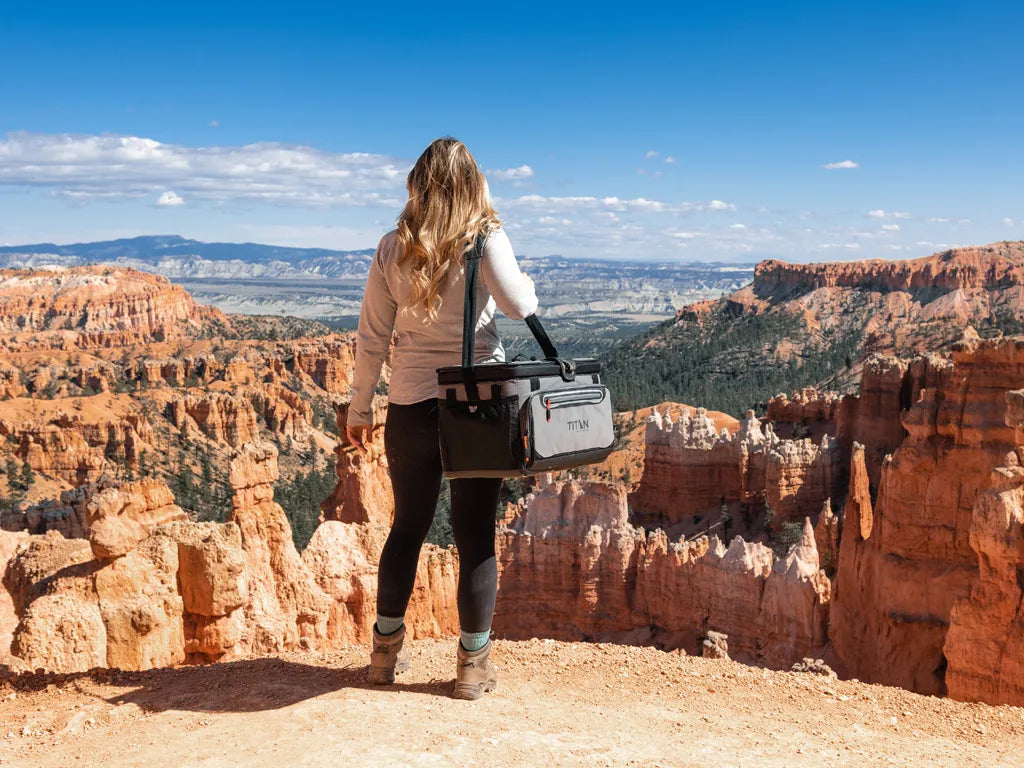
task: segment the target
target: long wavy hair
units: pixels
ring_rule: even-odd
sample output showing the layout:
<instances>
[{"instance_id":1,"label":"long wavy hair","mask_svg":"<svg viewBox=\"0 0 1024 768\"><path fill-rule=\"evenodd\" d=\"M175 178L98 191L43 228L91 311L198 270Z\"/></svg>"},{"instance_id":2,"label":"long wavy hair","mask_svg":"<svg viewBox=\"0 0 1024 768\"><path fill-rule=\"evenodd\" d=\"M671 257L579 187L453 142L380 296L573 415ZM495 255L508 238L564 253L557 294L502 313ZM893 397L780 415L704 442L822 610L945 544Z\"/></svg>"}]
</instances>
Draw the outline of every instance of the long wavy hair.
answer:
<instances>
[{"instance_id":1,"label":"long wavy hair","mask_svg":"<svg viewBox=\"0 0 1024 768\"><path fill-rule=\"evenodd\" d=\"M442 137L433 141L421 155L408 175L407 184L409 198L397 221L397 237L402 249L398 265L411 264L412 306L422 310L432 322L437 319L442 300L441 294L446 283L459 268L462 255L471 249L478 234L488 234L502 225L491 203L486 180L466 146L452 137Z\"/></svg>"}]
</instances>

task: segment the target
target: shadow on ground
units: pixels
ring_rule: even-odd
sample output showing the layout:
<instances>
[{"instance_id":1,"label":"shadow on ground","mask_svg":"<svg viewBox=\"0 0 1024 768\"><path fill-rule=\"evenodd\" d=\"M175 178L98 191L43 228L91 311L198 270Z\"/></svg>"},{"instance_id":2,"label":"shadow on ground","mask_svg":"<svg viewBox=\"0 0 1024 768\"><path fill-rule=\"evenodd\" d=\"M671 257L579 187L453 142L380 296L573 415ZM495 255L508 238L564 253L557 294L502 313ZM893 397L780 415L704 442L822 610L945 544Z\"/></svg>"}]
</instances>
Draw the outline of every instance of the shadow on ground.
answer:
<instances>
[{"instance_id":1,"label":"shadow on ground","mask_svg":"<svg viewBox=\"0 0 1024 768\"><path fill-rule=\"evenodd\" d=\"M367 689L399 693L418 693L447 697L451 695L453 680L438 680L410 683L397 682L389 686L375 686L366 682L367 668L364 664L340 668L312 665L272 658L257 658L199 666L189 666L134 672L101 670L75 675L22 674L14 681L15 687L25 690L41 690L52 684L65 685L76 680L88 679L128 690L105 699L111 704L134 703L147 712L174 710L202 712L250 712L280 709L311 698L343 689Z\"/></svg>"}]
</instances>

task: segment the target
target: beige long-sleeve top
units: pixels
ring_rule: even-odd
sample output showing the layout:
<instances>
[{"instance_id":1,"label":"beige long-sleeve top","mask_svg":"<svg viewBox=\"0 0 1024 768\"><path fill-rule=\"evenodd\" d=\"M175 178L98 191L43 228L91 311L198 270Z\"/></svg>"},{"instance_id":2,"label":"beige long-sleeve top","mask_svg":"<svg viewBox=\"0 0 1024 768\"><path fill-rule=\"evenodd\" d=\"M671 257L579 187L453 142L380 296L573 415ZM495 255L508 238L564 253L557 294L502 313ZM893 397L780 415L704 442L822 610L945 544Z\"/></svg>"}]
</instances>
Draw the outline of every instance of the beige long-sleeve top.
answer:
<instances>
[{"instance_id":1,"label":"beige long-sleeve top","mask_svg":"<svg viewBox=\"0 0 1024 768\"><path fill-rule=\"evenodd\" d=\"M437 321L429 322L422 310L412 306L408 264L401 268L397 263L401 252L395 230L383 235L372 261L363 298L357 332L355 368L347 423L354 426L372 424L371 402L393 331L398 333L393 355L388 401L395 404L410 404L437 397L437 367L461 364L462 329L465 282L464 266L452 271L452 278L441 292L442 302ZM520 271L510 242L503 229L498 229L485 239L477 282L477 311L474 362L504 361L505 353L495 325L495 312L499 309L511 319L522 319L536 311L538 302L532 281Z\"/></svg>"}]
</instances>

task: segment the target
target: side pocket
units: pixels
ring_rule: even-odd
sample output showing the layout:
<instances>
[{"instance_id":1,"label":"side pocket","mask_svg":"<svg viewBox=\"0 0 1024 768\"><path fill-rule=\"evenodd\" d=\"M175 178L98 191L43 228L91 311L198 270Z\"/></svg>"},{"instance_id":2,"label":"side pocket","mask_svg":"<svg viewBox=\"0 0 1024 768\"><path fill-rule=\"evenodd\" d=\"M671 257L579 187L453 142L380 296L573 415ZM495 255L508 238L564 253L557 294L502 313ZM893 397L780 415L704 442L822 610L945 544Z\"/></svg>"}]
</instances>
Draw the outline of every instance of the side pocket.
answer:
<instances>
[{"instance_id":1,"label":"side pocket","mask_svg":"<svg viewBox=\"0 0 1024 768\"><path fill-rule=\"evenodd\" d=\"M497 471L507 470L513 474L522 467L523 451L519 426L519 397L514 395L492 400L450 402L445 399L438 399L439 443L443 467L446 472Z\"/></svg>"}]
</instances>

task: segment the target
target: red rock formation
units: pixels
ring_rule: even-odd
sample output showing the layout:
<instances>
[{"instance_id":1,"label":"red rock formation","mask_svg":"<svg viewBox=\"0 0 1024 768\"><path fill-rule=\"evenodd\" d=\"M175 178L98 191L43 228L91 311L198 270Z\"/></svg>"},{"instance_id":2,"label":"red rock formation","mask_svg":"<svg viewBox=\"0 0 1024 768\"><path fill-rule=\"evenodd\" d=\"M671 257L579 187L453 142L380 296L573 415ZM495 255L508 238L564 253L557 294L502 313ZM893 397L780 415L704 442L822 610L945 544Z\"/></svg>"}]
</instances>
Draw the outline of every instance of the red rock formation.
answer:
<instances>
[{"instance_id":1,"label":"red rock formation","mask_svg":"<svg viewBox=\"0 0 1024 768\"><path fill-rule=\"evenodd\" d=\"M9 664L12 658L10 653L10 649L13 633L17 626L18 618L12 595L4 583L4 575L10 562L18 548L27 540L28 534L21 532L10 532L0 530L0 665Z\"/></svg>"},{"instance_id":2,"label":"red rock formation","mask_svg":"<svg viewBox=\"0 0 1024 768\"><path fill-rule=\"evenodd\" d=\"M842 287L913 293L920 291L992 291L1024 284L1024 243L1005 242L981 247L958 248L922 258L904 261L870 260L813 264L791 264L776 260L763 261L755 267L754 290L759 296L788 290L804 292L820 288Z\"/></svg>"},{"instance_id":3,"label":"red rock formation","mask_svg":"<svg viewBox=\"0 0 1024 768\"><path fill-rule=\"evenodd\" d=\"M88 407L80 411L65 411L66 402L40 401L23 398L6 402L0 420L0 435L17 444L15 454L30 465L33 471L48 474L74 485L97 480L107 466L107 457L116 458L127 465L137 465L140 451L154 440L153 428L144 414L122 409L120 402L115 409L114 395L110 393L80 400L89 400Z\"/></svg>"},{"instance_id":4,"label":"red rock formation","mask_svg":"<svg viewBox=\"0 0 1024 768\"><path fill-rule=\"evenodd\" d=\"M184 651L189 662L209 662L228 659L242 651L242 639L245 632L245 619L242 607L248 599L248 577L247 561L241 545L241 531L236 524L194 523L181 522L162 526L158 532L176 542L179 566L178 578L183 604Z\"/></svg>"},{"instance_id":5,"label":"red rock formation","mask_svg":"<svg viewBox=\"0 0 1024 768\"><path fill-rule=\"evenodd\" d=\"M883 463L886 457L899 447L907 433L902 423L902 414L916 403L923 389L936 386L938 373L945 366L940 357L917 358L909 362L889 356L874 355L864 362L859 395L844 397L840 403L837 431L845 456L850 456L854 441L865 447L865 464L872 489L877 489Z\"/></svg>"},{"instance_id":6,"label":"red rock formation","mask_svg":"<svg viewBox=\"0 0 1024 768\"><path fill-rule=\"evenodd\" d=\"M338 482L333 492L321 505L322 519L356 523L375 522L389 526L394 516L394 505L384 448L384 426L387 402L383 397L375 396L372 404L374 424L366 455L349 445L344 437L349 403L336 404L335 408L338 430L343 437L339 439L336 449L336 468Z\"/></svg>"},{"instance_id":7,"label":"red rock formation","mask_svg":"<svg viewBox=\"0 0 1024 768\"><path fill-rule=\"evenodd\" d=\"M21 370L0 360L0 400L18 397L27 393L27 391L22 380L22 374Z\"/></svg>"},{"instance_id":8,"label":"red rock formation","mask_svg":"<svg viewBox=\"0 0 1024 768\"><path fill-rule=\"evenodd\" d=\"M313 412L311 404L297 393L279 385L268 384L260 388L253 388L250 402L260 415L269 432L286 437L295 438L308 431L313 421Z\"/></svg>"},{"instance_id":9,"label":"red rock formation","mask_svg":"<svg viewBox=\"0 0 1024 768\"><path fill-rule=\"evenodd\" d=\"M291 364L293 370L298 371L309 377L315 384L330 394L345 395L349 392L351 373L354 368L354 344L352 335L326 337L320 340L291 344Z\"/></svg>"},{"instance_id":10,"label":"red rock formation","mask_svg":"<svg viewBox=\"0 0 1024 768\"><path fill-rule=\"evenodd\" d=\"M822 568L831 576L838 564L840 523L839 518L833 513L830 500L826 500L815 524L814 532L816 544L820 557Z\"/></svg>"},{"instance_id":11,"label":"red rock formation","mask_svg":"<svg viewBox=\"0 0 1024 768\"><path fill-rule=\"evenodd\" d=\"M244 444L259 439L259 430L256 413L250 399L225 393L211 392L200 394L183 394L171 401L166 411L167 418L176 428L188 430L191 426L208 437L236 448Z\"/></svg>"},{"instance_id":12,"label":"red rock formation","mask_svg":"<svg viewBox=\"0 0 1024 768\"><path fill-rule=\"evenodd\" d=\"M35 348L84 349L157 341L182 335L186 328L197 330L212 321L229 326L226 317L216 309L196 304L182 288L173 284L165 277L128 268L108 266L79 267L30 270L0 270L0 328L4 333L3 345L10 351Z\"/></svg>"},{"instance_id":13,"label":"red rock formation","mask_svg":"<svg viewBox=\"0 0 1024 768\"><path fill-rule=\"evenodd\" d=\"M965 341L955 345L952 362L926 360L923 378L929 385L901 420L909 435L882 468L876 504L871 505L865 476L871 461L855 451L850 495L845 514L830 632L833 645L846 667L863 680L897 685L926 693L944 693L947 658L942 654L953 604L967 596L978 575L978 556L969 543L974 509L980 495L990 487L992 471L1016 445L1014 430L1005 424L1005 393L1019 385L1024 358L1024 341L1009 339L991 342Z\"/></svg>"},{"instance_id":14,"label":"red rock formation","mask_svg":"<svg viewBox=\"0 0 1024 768\"><path fill-rule=\"evenodd\" d=\"M302 555L302 560L314 575L318 585L332 598L327 621L327 639L330 644L369 642L376 609L377 568L382 547L388 532L387 526L375 521L358 524L329 520L319 526ZM427 543L421 552L414 589L405 618L407 631L411 638L449 636L457 633L459 628L456 601L457 571L457 556L453 548L442 549Z\"/></svg>"},{"instance_id":15,"label":"red rock formation","mask_svg":"<svg viewBox=\"0 0 1024 768\"><path fill-rule=\"evenodd\" d=\"M70 373L70 380L83 389L91 389L94 393L111 391L111 383L117 380L117 370L113 364L101 362L87 368L83 367Z\"/></svg>"},{"instance_id":16,"label":"red rock formation","mask_svg":"<svg viewBox=\"0 0 1024 768\"><path fill-rule=\"evenodd\" d=\"M181 508L174 504L174 497L167 485L161 480L148 478L100 490L89 497L85 505L88 524L88 537L94 556L103 559L117 558L127 554L146 538L159 525L176 521L187 521L188 517Z\"/></svg>"},{"instance_id":17,"label":"red rock formation","mask_svg":"<svg viewBox=\"0 0 1024 768\"><path fill-rule=\"evenodd\" d=\"M1016 430L1017 449L1007 454L1002 465L993 471L990 488L979 495L973 510L970 532L970 545L978 556L979 574L968 595L957 600L952 609L943 652L948 664L946 679L949 695L965 700L1024 705L1024 581L1024 469L1021 465L1024 443L1024 389L1007 392L1006 424Z\"/></svg>"},{"instance_id":18,"label":"red rock formation","mask_svg":"<svg viewBox=\"0 0 1024 768\"><path fill-rule=\"evenodd\" d=\"M840 453L838 441L824 434L818 444L809 439L795 440L781 440L769 444L764 478L765 498L774 513L773 524L819 514L823 504L836 494L840 472Z\"/></svg>"},{"instance_id":19,"label":"red rock formation","mask_svg":"<svg viewBox=\"0 0 1024 768\"><path fill-rule=\"evenodd\" d=\"M662 531L649 534L629 524L622 487L572 482L548 484L534 496L513 528L499 532L500 581L494 628L510 638L540 636L569 639L609 639L637 642L654 640L696 654L700 638L710 629L726 633L740 657L786 667L824 644L830 582L819 570L813 531L807 523L802 540L786 559L773 563L772 552L762 545L746 543L737 537L727 549L717 538L702 537L688 542L670 542Z\"/></svg>"},{"instance_id":20,"label":"red rock formation","mask_svg":"<svg viewBox=\"0 0 1024 768\"><path fill-rule=\"evenodd\" d=\"M231 462L229 480L233 491L231 520L239 525L249 573L248 599L244 607L246 624L249 630L246 646L253 651L270 652L299 647L319 647L327 636L327 623L330 601L296 551L290 526L283 510L273 499L273 484L278 478L277 449L270 443L246 443L236 452Z\"/></svg>"},{"instance_id":21,"label":"red rock formation","mask_svg":"<svg viewBox=\"0 0 1024 768\"><path fill-rule=\"evenodd\" d=\"M775 523L817 514L825 500L835 495L839 479L840 450L838 440L823 435L820 444L808 440L779 440L770 426L763 432L752 411L748 412L736 436L724 431L720 436L702 408L694 418L685 415L675 422L655 411L648 420L644 472L639 488L629 499L636 518L641 521L678 523L694 516L716 512L723 503L758 504L766 502L773 507Z\"/></svg>"},{"instance_id":22,"label":"red rock formation","mask_svg":"<svg viewBox=\"0 0 1024 768\"><path fill-rule=\"evenodd\" d=\"M171 492L163 481L151 478L123 484L104 474L98 480L61 493L58 500L48 499L34 505L20 505L0 516L0 529L40 534L53 530L68 538L90 538L95 556L103 558L117 557L130 551L159 524L188 518L175 504Z\"/></svg>"},{"instance_id":23,"label":"red rock formation","mask_svg":"<svg viewBox=\"0 0 1024 768\"><path fill-rule=\"evenodd\" d=\"M842 398L835 392L820 392L812 387L801 390L790 398L785 393L779 394L769 400L767 404L765 419L772 424L774 432L781 437L810 437L815 440L820 440L823 434L835 435L840 402Z\"/></svg>"},{"instance_id":24,"label":"red rock formation","mask_svg":"<svg viewBox=\"0 0 1024 768\"><path fill-rule=\"evenodd\" d=\"M276 342L239 340L221 340L219 344L230 349L233 355L223 364L216 355L207 353L181 355L174 357L147 357L126 362L123 375L128 381L137 382L144 387L200 385L221 381L236 385L280 382L293 376L309 391L320 391L335 395L346 395L349 390L349 379L354 362L354 334L344 333L309 339Z\"/></svg>"},{"instance_id":25,"label":"red rock formation","mask_svg":"<svg viewBox=\"0 0 1024 768\"><path fill-rule=\"evenodd\" d=\"M751 448L755 446L756 439L734 438L727 433L720 435L701 407L693 418L684 413L677 422L655 410L648 419L645 440L644 470L640 485L630 499L630 504L639 519L663 519L673 523L719 508L724 501L747 500L758 490L749 488L746 481ZM756 432L763 439L758 424Z\"/></svg>"},{"instance_id":26,"label":"red rock formation","mask_svg":"<svg viewBox=\"0 0 1024 768\"><path fill-rule=\"evenodd\" d=\"M2 534L0 560L5 569L0 603L0 639L16 665L62 672L83 671L98 666L138 670L190 661L213 661L240 651L244 626L241 608L247 597L248 574L237 525L162 521L177 517L166 488L148 480L119 487L106 487L83 501L90 523L103 530L113 518L124 527L97 559L89 542L81 538L65 538L54 529L41 536Z\"/></svg>"}]
</instances>

